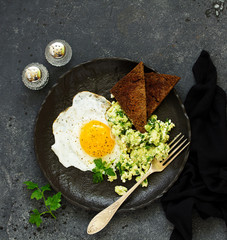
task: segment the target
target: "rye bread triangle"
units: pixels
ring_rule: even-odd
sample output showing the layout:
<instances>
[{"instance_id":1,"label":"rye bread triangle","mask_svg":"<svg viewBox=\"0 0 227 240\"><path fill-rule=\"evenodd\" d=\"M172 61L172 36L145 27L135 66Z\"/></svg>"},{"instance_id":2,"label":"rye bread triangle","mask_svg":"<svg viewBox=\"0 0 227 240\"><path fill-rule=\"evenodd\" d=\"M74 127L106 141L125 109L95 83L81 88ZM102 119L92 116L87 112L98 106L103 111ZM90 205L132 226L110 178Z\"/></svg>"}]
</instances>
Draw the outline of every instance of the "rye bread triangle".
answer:
<instances>
[{"instance_id":1,"label":"rye bread triangle","mask_svg":"<svg viewBox=\"0 0 227 240\"><path fill-rule=\"evenodd\" d=\"M144 126L147 122L146 99L145 83L144 72L144 67L143 62L141 62L126 75L116 83L110 91L118 102L128 117L132 122L136 129L140 131L141 133L145 132Z\"/></svg>"},{"instance_id":2,"label":"rye bread triangle","mask_svg":"<svg viewBox=\"0 0 227 240\"><path fill-rule=\"evenodd\" d=\"M145 73L146 94L147 106L147 117L149 118L151 115L155 110L161 103L173 88L180 79L180 77L172 75L155 73L156 72L152 72L150 73Z\"/></svg>"}]
</instances>

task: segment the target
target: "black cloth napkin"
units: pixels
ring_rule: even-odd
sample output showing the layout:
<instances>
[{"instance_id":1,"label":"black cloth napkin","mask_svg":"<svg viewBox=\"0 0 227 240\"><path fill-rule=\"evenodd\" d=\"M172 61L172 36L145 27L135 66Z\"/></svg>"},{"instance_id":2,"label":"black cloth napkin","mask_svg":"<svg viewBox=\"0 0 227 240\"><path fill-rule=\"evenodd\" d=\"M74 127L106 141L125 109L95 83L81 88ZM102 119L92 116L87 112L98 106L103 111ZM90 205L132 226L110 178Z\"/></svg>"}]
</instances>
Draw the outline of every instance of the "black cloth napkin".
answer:
<instances>
[{"instance_id":1,"label":"black cloth napkin","mask_svg":"<svg viewBox=\"0 0 227 240\"><path fill-rule=\"evenodd\" d=\"M192 136L190 148L189 158L182 173L177 181L165 195L161 199L162 205L168 220L173 223L175 227L170 238L172 240L185 240L192 239L192 212L195 208L204 220L210 216L222 218L227 225L227 132L226 109L226 93L220 87L216 85L217 76L216 69L211 60L208 52L202 50L201 54L193 67L193 72L196 83L190 90L185 101L185 108L190 120L191 126Z\"/></svg>"}]
</instances>

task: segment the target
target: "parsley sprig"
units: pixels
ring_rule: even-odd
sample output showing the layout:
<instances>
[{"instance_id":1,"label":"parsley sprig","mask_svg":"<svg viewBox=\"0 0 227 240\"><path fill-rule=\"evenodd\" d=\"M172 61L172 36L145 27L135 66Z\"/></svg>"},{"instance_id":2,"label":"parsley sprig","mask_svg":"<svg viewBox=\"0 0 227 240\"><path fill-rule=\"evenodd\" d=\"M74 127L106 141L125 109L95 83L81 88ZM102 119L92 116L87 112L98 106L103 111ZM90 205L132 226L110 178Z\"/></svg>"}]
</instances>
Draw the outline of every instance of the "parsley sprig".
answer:
<instances>
[{"instance_id":1,"label":"parsley sprig","mask_svg":"<svg viewBox=\"0 0 227 240\"><path fill-rule=\"evenodd\" d=\"M53 210L54 211L61 207L60 201L61 203L61 192L59 192L55 194L52 196L50 196L46 199L44 195L44 192L47 191L51 191L51 188L49 184L45 185L46 186L39 187L37 183L34 183L30 181L27 181L23 183L26 184L27 188L27 189L34 190L32 194L31 195L31 199L35 199L38 200L43 199L46 209L47 210L40 213L37 209L32 210L33 213L30 215L29 222L36 225L38 228L42 222L42 220L41 216L45 214L50 214L55 220L56 218L57 217L53 214Z\"/></svg>"},{"instance_id":2,"label":"parsley sprig","mask_svg":"<svg viewBox=\"0 0 227 240\"><path fill-rule=\"evenodd\" d=\"M108 167L108 163L107 165L106 161L102 161L102 160L100 157L99 159L95 159L94 162L96 166L96 167L92 169L93 173L94 173L93 176L93 181L94 183L98 183L103 181L103 176L107 175L108 176L115 176L116 174L112 168Z\"/></svg>"}]
</instances>

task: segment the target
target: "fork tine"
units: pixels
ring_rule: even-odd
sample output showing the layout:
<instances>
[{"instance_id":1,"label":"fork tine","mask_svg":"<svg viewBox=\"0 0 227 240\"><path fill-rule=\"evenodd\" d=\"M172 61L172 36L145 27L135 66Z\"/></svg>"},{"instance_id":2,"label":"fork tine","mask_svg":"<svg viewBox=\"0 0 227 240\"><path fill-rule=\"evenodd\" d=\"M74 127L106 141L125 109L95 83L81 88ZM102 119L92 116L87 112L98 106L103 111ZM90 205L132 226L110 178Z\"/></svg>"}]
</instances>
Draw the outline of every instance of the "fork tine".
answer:
<instances>
[{"instance_id":1,"label":"fork tine","mask_svg":"<svg viewBox=\"0 0 227 240\"><path fill-rule=\"evenodd\" d=\"M177 139L182 133L180 133L175 137L174 138L169 144L170 147Z\"/></svg>"},{"instance_id":2,"label":"fork tine","mask_svg":"<svg viewBox=\"0 0 227 240\"><path fill-rule=\"evenodd\" d=\"M184 138L184 134L183 136L180 136L182 137L171 146L170 151Z\"/></svg>"},{"instance_id":3,"label":"fork tine","mask_svg":"<svg viewBox=\"0 0 227 240\"><path fill-rule=\"evenodd\" d=\"M183 150L191 143L189 142L188 142L173 156L169 161L169 159L173 154L174 153L188 140L186 139L175 149L174 150L165 160L163 163L163 166L167 167Z\"/></svg>"},{"instance_id":4,"label":"fork tine","mask_svg":"<svg viewBox=\"0 0 227 240\"><path fill-rule=\"evenodd\" d=\"M187 140L186 138L184 141L179 144L176 148L171 151L166 160L168 160L168 158L169 158L182 146Z\"/></svg>"}]
</instances>

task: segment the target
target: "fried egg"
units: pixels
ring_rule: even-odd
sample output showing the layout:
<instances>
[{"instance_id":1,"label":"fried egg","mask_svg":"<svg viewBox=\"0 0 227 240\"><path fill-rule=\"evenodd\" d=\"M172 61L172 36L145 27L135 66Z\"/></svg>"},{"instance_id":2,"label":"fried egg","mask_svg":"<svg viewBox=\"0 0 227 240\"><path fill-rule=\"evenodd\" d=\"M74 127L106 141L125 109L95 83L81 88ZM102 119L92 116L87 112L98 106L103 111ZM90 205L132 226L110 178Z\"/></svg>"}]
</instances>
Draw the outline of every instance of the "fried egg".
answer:
<instances>
[{"instance_id":1,"label":"fried egg","mask_svg":"<svg viewBox=\"0 0 227 240\"><path fill-rule=\"evenodd\" d=\"M83 171L91 171L95 166L94 159L100 158L104 161L109 162L111 161L118 162L120 155L120 149L111 133L111 130L105 117L106 111L112 104L104 97L87 91L83 91L74 96L72 106L61 112L54 122L52 127L54 136L55 142L51 147L52 149L58 157L59 161L67 168L68 167L73 166Z\"/></svg>"}]
</instances>

